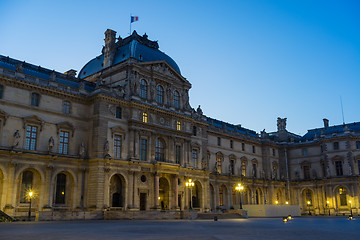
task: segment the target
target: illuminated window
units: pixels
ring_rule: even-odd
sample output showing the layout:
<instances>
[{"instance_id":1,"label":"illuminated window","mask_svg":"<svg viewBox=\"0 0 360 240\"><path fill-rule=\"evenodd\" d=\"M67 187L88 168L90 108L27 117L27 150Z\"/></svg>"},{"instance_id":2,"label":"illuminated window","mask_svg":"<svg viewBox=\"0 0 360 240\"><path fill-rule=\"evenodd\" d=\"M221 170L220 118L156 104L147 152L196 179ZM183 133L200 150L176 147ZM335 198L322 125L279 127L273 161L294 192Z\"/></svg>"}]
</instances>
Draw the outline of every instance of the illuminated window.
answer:
<instances>
[{"instance_id":1,"label":"illuminated window","mask_svg":"<svg viewBox=\"0 0 360 240\"><path fill-rule=\"evenodd\" d=\"M165 160L164 155L164 142L160 139L159 138L156 140L155 149L155 160L159 161L163 161Z\"/></svg>"},{"instance_id":2,"label":"illuminated window","mask_svg":"<svg viewBox=\"0 0 360 240\"><path fill-rule=\"evenodd\" d=\"M312 206L312 191L310 189L306 189L308 190L305 190L305 195L306 205ZM310 205L309 203L310 201Z\"/></svg>"},{"instance_id":3,"label":"illuminated window","mask_svg":"<svg viewBox=\"0 0 360 240\"><path fill-rule=\"evenodd\" d=\"M65 131L60 131L59 152L61 154L68 154L69 140L69 132Z\"/></svg>"},{"instance_id":4,"label":"illuminated window","mask_svg":"<svg viewBox=\"0 0 360 240\"><path fill-rule=\"evenodd\" d=\"M28 125L26 129L26 134L25 149L28 150L36 150L37 132L37 128L36 126L32 126Z\"/></svg>"},{"instance_id":5,"label":"illuminated window","mask_svg":"<svg viewBox=\"0 0 360 240\"><path fill-rule=\"evenodd\" d=\"M147 139L141 138L140 151L140 160L143 161L147 161Z\"/></svg>"},{"instance_id":6,"label":"illuminated window","mask_svg":"<svg viewBox=\"0 0 360 240\"><path fill-rule=\"evenodd\" d=\"M347 196L346 189L342 187L340 187L339 190L340 206L347 206Z\"/></svg>"},{"instance_id":7,"label":"illuminated window","mask_svg":"<svg viewBox=\"0 0 360 240\"><path fill-rule=\"evenodd\" d=\"M56 189L55 200L55 204L65 204L66 188L66 175L62 173L60 173L58 174L57 175Z\"/></svg>"},{"instance_id":8,"label":"illuminated window","mask_svg":"<svg viewBox=\"0 0 360 240\"><path fill-rule=\"evenodd\" d=\"M145 80L141 80L140 83L140 97L144 99L147 99L147 82Z\"/></svg>"},{"instance_id":9,"label":"illuminated window","mask_svg":"<svg viewBox=\"0 0 360 240\"><path fill-rule=\"evenodd\" d=\"M197 168L198 160L198 150L197 149L193 149L192 152L193 165L196 169Z\"/></svg>"},{"instance_id":10,"label":"illuminated window","mask_svg":"<svg viewBox=\"0 0 360 240\"><path fill-rule=\"evenodd\" d=\"M144 123L147 123L148 121L148 115L145 111L143 114L143 119L142 119Z\"/></svg>"},{"instance_id":11,"label":"illuminated window","mask_svg":"<svg viewBox=\"0 0 360 240\"><path fill-rule=\"evenodd\" d=\"M175 91L174 94L174 106L175 108L179 108L180 106L180 96L178 91Z\"/></svg>"},{"instance_id":12,"label":"illuminated window","mask_svg":"<svg viewBox=\"0 0 360 240\"><path fill-rule=\"evenodd\" d=\"M222 172L222 156L218 155L217 158L217 171L220 175Z\"/></svg>"},{"instance_id":13,"label":"illuminated window","mask_svg":"<svg viewBox=\"0 0 360 240\"><path fill-rule=\"evenodd\" d=\"M177 121L177 130L180 131L181 131L181 122L179 121Z\"/></svg>"},{"instance_id":14,"label":"illuminated window","mask_svg":"<svg viewBox=\"0 0 360 240\"><path fill-rule=\"evenodd\" d=\"M157 88L157 103L162 104L164 103L164 91L163 87L159 85Z\"/></svg>"},{"instance_id":15,"label":"illuminated window","mask_svg":"<svg viewBox=\"0 0 360 240\"><path fill-rule=\"evenodd\" d=\"M33 179L33 173L30 171L24 171L22 175L21 191L20 194L20 202L23 203L28 203L29 201L29 199L27 195L29 191L30 190L32 189Z\"/></svg>"},{"instance_id":16,"label":"illuminated window","mask_svg":"<svg viewBox=\"0 0 360 240\"><path fill-rule=\"evenodd\" d=\"M39 94L35 93L32 93L31 96L31 105L34 106L39 106L39 98L40 98Z\"/></svg>"},{"instance_id":17,"label":"illuminated window","mask_svg":"<svg viewBox=\"0 0 360 240\"><path fill-rule=\"evenodd\" d=\"M121 153L122 139L121 135L115 135L114 138L114 157L117 158L121 158Z\"/></svg>"},{"instance_id":18,"label":"illuminated window","mask_svg":"<svg viewBox=\"0 0 360 240\"><path fill-rule=\"evenodd\" d=\"M241 168L241 174L242 176L246 176L246 162L244 161L242 161Z\"/></svg>"},{"instance_id":19,"label":"illuminated window","mask_svg":"<svg viewBox=\"0 0 360 240\"><path fill-rule=\"evenodd\" d=\"M64 101L63 104L63 113L68 114L70 114L70 109L71 105L69 101Z\"/></svg>"},{"instance_id":20,"label":"illuminated window","mask_svg":"<svg viewBox=\"0 0 360 240\"><path fill-rule=\"evenodd\" d=\"M219 189L219 205L222 206L224 205L224 192L223 187L222 185Z\"/></svg>"}]
</instances>

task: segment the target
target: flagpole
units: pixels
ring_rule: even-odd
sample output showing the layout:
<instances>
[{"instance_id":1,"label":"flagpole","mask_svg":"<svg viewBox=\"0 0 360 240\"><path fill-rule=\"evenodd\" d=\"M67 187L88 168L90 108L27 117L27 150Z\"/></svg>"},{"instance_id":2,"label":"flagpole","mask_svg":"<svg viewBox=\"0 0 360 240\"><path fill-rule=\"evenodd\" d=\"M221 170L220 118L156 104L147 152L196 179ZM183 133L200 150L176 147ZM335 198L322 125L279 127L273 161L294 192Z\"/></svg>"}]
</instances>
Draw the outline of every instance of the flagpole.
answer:
<instances>
[{"instance_id":1,"label":"flagpole","mask_svg":"<svg viewBox=\"0 0 360 240\"><path fill-rule=\"evenodd\" d=\"M130 15L130 30L129 35L131 35L131 12Z\"/></svg>"}]
</instances>

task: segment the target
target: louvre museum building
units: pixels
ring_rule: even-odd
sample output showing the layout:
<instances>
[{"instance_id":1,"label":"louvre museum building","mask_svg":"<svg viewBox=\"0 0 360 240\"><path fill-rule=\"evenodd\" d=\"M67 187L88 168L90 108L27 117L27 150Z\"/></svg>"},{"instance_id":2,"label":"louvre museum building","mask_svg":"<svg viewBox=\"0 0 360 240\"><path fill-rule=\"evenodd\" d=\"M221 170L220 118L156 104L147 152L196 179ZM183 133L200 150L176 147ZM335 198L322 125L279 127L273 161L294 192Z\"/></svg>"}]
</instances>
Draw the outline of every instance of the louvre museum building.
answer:
<instances>
[{"instance_id":1,"label":"louvre museum building","mask_svg":"<svg viewBox=\"0 0 360 240\"><path fill-rule=\"evenodd\" d=\"M286 118L277 118L277 132L256 132L239 125L234 125L206 116L200 106L192 107L189 103L189 91L191 84L181 73L180 68L174 60L159 49L158 43L134 32L126 38L116 37L116 32L109 29L105 33L105 42L101 54L88 62L78 74L73 70L62 73L36 66L27 62L0 55L0 212L19 219L27 217L30 209L31 217L46 220L58 219L177 218L190 214L236 213L240 215L250 215L274 216L274 212L295 211L302 215L331 215L358 214L359 208L360 152L360 122L333 126L325 119L319 128L309 130L302 136L289 132L286 127Z\"/></svg>"}]
</instances>

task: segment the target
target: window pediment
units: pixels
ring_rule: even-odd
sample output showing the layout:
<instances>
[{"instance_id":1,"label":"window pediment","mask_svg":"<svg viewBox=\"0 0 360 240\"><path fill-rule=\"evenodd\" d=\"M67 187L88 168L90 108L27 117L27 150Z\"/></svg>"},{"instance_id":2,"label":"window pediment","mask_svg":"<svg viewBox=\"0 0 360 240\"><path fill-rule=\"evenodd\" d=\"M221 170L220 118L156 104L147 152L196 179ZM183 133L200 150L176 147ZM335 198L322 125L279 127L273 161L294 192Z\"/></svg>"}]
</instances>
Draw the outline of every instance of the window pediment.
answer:
<instances>
[{"instance_id":1,"label":"window pediment","mask_svg":"<svg viewBox=\"0 0 360 240\"><path fill-rule=\"evenodd\" d=\"M333 163L337 161L342 161L343 163L344 159L342 156L337 155L333 157L332 160Z\"/></svg>"},{"instance_id":2,"label":"window pediment","mask_svg":"<svg viewBox=\"0 0 360 240\"><path fill-rule=\"evenodd\" d=\"M120 126L117 126L110 128L111 132L111 135L113 139L115 134L119 134L123 135L123 136L125 140L125 131L126 133L125 129L124 129Z\"/></svg>"},{"instance_id":3,"label":"window pediment","mask_svg":"<svg viewBox=\"0 0 360 240\"><path fill-rule=\"evenodd\" d=\"M24 117L23 120L23 128L25 129L28 124L32 124L40 126L39 127L40 131L42 131L43 126L45 122L42 119L35 115L31 115L33 116Z\"/></svg>"},{"instance_id":4,"label":"window pediment","mask_svg":"<svg viewBox=\"0 0 360 240\"><path fill-rule=\"evenodd\" d=\"M63 122L56 124L57 128L57 134L59 134L60 130L61 129L68 130L72 133L71 134L73 138L75 128L74 127L70 122L64 121L66 122Z\"/></svg>"},{"instance_id":5,"label":"window pediment","mask_svg":"<svg viewBox=\"0 0 360 240\"><path fill-rule=\"evenodd\" d=\"M254 164L258 164L258 160L255 158L250 161Z\"/></svg>"},{"instance_id":6,"label":"window pediment","mask_svg":"<svg viewBox=\"0 0 360 240\"><path fill-rule=\"evenodd\" d=\"M243 155L240 159L241 161L247 163L248 159L244 156Z\"/></svg>"}]
</instances>

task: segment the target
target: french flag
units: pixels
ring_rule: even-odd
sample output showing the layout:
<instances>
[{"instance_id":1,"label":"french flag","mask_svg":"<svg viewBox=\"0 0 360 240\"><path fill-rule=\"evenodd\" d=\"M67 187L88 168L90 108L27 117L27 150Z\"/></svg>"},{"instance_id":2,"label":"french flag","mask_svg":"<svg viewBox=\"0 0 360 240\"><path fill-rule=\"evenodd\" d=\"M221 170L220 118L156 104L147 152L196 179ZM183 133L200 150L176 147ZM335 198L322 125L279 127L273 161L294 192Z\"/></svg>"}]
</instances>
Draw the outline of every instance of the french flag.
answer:
<instances>
[{"instance_id":1,"label":"french flag","mask_svg":"<svg viewBox=\"0 0 360 240\"><path fill-rule=\"evenodd\" d=\"M135 22L139 20L139 17L137 16L131 16L131 23Z\"/></svg>"}]
</instances>

